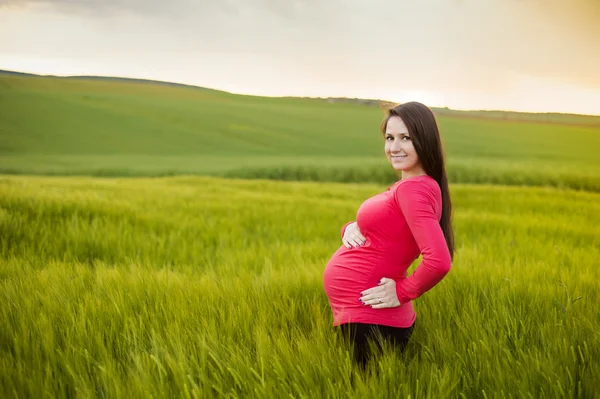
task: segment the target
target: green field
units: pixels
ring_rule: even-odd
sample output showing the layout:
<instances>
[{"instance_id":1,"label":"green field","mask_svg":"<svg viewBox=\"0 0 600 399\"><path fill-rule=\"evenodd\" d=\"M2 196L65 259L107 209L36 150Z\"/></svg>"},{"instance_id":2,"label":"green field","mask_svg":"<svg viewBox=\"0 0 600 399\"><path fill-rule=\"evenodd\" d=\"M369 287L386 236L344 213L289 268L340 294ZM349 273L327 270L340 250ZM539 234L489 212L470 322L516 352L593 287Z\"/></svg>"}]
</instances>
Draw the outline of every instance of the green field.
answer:
<instances>
[{"instance_id":1,"label":"green field","mask_svg":"<svg viewBox=\"0 0 600 399\"><path fill-rule=\"evenodd\" d=\"M325 100L242 96L206 89L124 81L0 75L0 173L19 174L118 176L158 176L188 174L204 174L229 177L327 181L388 183L395 179L383 156L383 142L377 129L384 115L380 109L351 103L329 103ZM567 115L553 120L571 123L554 124L482 119L481 113L453 113L449 116L438 116L448 156L450 182L566 187L600 192L600 117ZM503 113L496 116L546 120L543 116Z\"/></svg>"},{"instance_id":2,"label":"green field","mask_svg":"<svg viewBox=\"0 0 600 399\"><path fill-rule=\"evenodd\" d=\"M0 397L13 397L390 397L585 398L597 397L600 368L600 318L598 280L598 255L600 248L600 194L555 189L452 185L458 248L452 271L440 285L416 301L418 323L406 354L384 356L363 375L352 364L347 348L331 331L331 316L320 278L326 262L340 244L339 227L354 216L359 203L386 187L369 184L286 183L194 177L119 179L32 177L15 176L0 178Z\"/></svg>"},{"instance_id":3,"label":"green field","mask_svg":"<svg viewBox=\"0 0 600 399\"><path fill-rule=\"evenodd\" d=\"M384 112L356 101L242 96L206 89L135 81L0 75L0 398L222 397L515 398L600 398L600 292L598 285L600 250L600 117L589 116L436 110L447 154L453 202L457 251L451 272L438 286L414 302L419 319L406 353L381 356L363 373L352 363L348 345L336 336L322 282L323 268L340 243L339 230L366 198L384 190L395 178L383 156L383 141L377 130Z\"/></svg>"}]
</instances>

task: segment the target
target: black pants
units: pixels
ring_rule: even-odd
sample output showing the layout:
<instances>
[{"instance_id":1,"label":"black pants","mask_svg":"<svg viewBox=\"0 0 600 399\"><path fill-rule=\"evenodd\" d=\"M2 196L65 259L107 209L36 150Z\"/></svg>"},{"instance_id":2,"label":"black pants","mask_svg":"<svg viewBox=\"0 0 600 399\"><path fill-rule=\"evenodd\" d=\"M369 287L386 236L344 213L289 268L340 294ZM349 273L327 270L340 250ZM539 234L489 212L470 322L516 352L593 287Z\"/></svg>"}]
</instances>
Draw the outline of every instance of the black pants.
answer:
<instances>
[{"instance_id":1,"label":"black pants","mask_svg":"<svg viewBox=\"0 0 600 399\"><path fill-rule=\"evenodd\" d=\"M338 327L343 336L349 339L353 349L355 361L364 369L372 354L372 349L382 350L382 345L384 341L389 342L392 347L401 351L405 348L411 336L414 329L414 324L407 328L400 328L374 324L352 323L343 324Z\"/></svg>"}]
</instances>

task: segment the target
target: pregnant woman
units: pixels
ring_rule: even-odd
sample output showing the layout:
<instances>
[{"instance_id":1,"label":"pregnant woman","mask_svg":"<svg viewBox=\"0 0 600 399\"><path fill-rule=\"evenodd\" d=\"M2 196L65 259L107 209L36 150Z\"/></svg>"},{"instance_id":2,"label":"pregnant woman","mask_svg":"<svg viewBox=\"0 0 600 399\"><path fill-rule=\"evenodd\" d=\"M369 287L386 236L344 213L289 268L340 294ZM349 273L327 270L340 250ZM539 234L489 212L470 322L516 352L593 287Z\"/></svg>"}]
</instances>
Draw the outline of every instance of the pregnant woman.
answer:
<instances>
[{"instance_id":1,"label":"pregnant woman","mask_svg":"<svg viewBox=\"0 0 600 399\"><path fill-rule=\"evenodd\" d=\"M323 278L324 286L333 314L333 325L350 338L354 348L355 358L363 368L369 359L369 341L382 337L396 347L403 348L407 343L414 327L416 315L411 301L417 298L440 282L450 270L454 251L454 241L451 220L451 203L441 141L435 117L429 108L417 102L409 102L390 109L380 128L385 138L385 155L401 179L384 191L368 199L359 207L355 222L346 223L341 232L343 245L332 256L325 269ZM411 275L407 277L407 268L422 254L422 261Z\"/></svg>"}]
</instances>

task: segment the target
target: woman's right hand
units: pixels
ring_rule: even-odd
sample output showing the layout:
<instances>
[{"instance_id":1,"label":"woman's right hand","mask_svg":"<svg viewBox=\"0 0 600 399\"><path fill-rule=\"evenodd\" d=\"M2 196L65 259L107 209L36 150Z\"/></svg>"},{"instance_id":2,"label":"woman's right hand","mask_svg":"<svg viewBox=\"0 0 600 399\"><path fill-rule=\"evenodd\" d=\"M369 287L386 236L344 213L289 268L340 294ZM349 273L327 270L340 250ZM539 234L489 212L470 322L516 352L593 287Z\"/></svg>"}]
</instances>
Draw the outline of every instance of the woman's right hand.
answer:
<instances>
[{"instance_id":1,"label":"woman's right hand","mask_svg":"<svg viewBox=\"0 0 600 399\"><path fill-rule=\"evenodd\" d=\"M354 248L358 247L363 246L366 240L360 231L357 223L353 222L346 227L342 240L343 243L346 248Z\"/></svg>"}]
</instances>

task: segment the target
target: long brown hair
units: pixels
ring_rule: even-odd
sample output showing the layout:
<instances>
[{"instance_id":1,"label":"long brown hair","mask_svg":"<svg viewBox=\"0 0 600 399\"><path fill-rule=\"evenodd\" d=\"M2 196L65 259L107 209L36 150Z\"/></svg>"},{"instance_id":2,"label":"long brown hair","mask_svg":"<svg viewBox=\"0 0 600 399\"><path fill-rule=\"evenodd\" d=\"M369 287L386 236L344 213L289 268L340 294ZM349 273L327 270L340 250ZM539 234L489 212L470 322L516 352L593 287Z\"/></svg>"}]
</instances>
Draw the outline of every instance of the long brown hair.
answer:
<instances>
[{"instance_id":1,"label":"long brown hair","mask_svg":"<svg viewBox=\"0 0 600 399\"><path fill-rule=\"evenodd\" d=\"M434 114L427 106L417 102L409 102L394 107L388 110L388 114L382 123L381 130L385 136L388 120L394 116L400 117L407 128L415 149L424 171L437 182L441 190L442 198L442 212L440 223L451 257L454 257L454 235L452 225L452 207L446 170L445 159L438 127Z\"/></svg>"}]
</instances>

